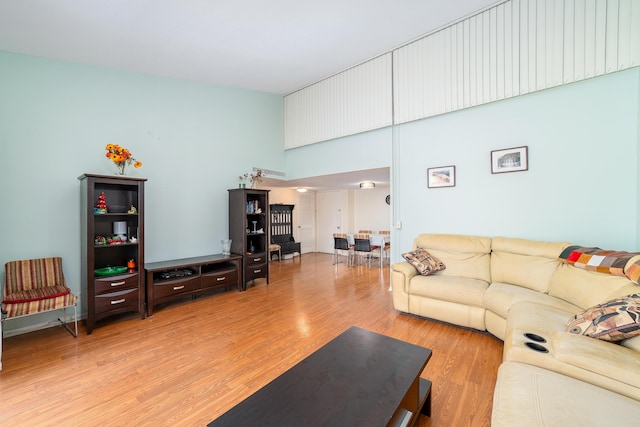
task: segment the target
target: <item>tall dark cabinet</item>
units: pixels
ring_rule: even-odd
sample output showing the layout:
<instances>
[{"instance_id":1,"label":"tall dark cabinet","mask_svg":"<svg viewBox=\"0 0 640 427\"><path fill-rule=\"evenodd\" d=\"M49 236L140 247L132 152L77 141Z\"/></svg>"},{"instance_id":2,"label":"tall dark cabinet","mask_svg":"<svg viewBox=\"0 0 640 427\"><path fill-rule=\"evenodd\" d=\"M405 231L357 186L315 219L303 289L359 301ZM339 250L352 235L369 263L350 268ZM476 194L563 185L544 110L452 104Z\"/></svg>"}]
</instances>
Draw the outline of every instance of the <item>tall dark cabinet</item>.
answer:
<instances>
[{"instance_id":1,"label":"tall dark cabinet","mask_svg":"<svg viewBox=\"0 0 640 427\"><path fill-rule=\"evenodd\" d=\"M99 320L117 314L129 312L138 313L144 318L144 215L144 184L147 179L127 177L84 174L78 178L81 182L81 217L82 261L81 266L82 288L82 306L87 312L86 328L89 335ZM101 209L106 203L106 209Z\"/></svg>"},{"instance_id":2,"label":"tall dark cabinet","mask_svg":"<svg viewBox=\"0 0 640 427\"><path fill-rule=\"evenodd\" d=\"M242 269L242 289L246 290L247 283L258 278L266 278L267 285L269 281L268 248L269 242L269 203L268 196L269 190L261 190L240 188L229 190L229 237L232 241L231 253L243 256Z\"/></svg>"},{"instance_id":3,"label":"tall dark cabinet","mask_svg":"<svg viewBox=\"0 0 640 427\"><path fill-rule=\"evenodd\" d=\"M281 255L292 254L298 254L301 258L301 245L299 242L295 242L293 235L293 211L295 206L291 204L270 204L271 233L270 238L272 243L280 245L281 249L280 248Z\"/></svg>"}]
</instances>

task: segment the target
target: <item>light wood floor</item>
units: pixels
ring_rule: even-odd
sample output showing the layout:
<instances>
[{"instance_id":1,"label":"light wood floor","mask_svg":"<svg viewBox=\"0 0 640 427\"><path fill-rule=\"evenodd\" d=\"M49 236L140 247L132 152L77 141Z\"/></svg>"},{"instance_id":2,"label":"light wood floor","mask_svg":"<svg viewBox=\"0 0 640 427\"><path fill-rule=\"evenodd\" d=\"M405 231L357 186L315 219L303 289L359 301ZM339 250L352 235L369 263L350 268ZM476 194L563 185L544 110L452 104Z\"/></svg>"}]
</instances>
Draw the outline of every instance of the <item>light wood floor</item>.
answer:
<instances>
[{"instance_id":1,"label":"light wood floor","mask_svg":"<svg viewBox=\"0 0 640 427\"><path fill-rule=\"evenodd\" d=\"M433 355L422 376L433 381L432 418L420 416L419 426L489 426L496 374L502 355L502 342L489 335L399 313L393 309L389 284L389 268L348 267L344 264L332 266L332 255L306 254L301 258L271 262L271 280L268 286L260 279L245 292L232 291L206 295L194 300L185 300L158 308L152 317L144 320L130 315L100 325L88 336L83 329L75 340L61 326L4 339L3 369L0 373L0 426L7 426L132 426L169 425L203 426L260 388L352 325L360 327L432 349Z\"/></svg>"}]
</instances>

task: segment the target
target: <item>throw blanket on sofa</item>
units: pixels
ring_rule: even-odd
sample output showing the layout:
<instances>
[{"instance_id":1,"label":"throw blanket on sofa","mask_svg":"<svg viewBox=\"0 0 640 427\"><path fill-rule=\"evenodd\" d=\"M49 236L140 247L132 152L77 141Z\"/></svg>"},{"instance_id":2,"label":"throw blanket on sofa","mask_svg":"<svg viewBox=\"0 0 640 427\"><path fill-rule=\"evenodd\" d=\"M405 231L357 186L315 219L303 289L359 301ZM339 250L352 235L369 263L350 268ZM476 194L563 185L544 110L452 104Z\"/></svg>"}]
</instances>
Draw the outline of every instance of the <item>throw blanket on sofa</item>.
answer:
<instances>
[{"instance_id":1,"label":"throw blanket on sofa","mask_svg":"<svg viewBox=\"0 0 640 427\"><path fill-rule=\"evenodd\" d=\"M640 277L640 259L636 261L625 271L625 267L631 259L640 255L640 253L633 253L622 251L605 250L595 247L569 246L559 255L558 261L570 264L576 267L608 274L619 276L625 276L637 284Z\"/></svg>"}]
</instances>

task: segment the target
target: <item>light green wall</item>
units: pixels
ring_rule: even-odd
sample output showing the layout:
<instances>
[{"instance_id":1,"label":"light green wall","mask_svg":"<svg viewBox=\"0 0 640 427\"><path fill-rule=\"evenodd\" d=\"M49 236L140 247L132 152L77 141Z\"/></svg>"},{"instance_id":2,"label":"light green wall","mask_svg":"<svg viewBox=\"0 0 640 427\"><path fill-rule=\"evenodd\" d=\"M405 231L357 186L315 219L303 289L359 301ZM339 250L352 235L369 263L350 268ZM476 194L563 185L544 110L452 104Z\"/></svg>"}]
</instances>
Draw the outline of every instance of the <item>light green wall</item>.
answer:
<instances>
[{"instance_id":1,"label":"light green wall","mask_svg":"<svg viewBox=\"0 0 640 427\"><path fill-rule=\"evenodd\" d=\"M391 127L376 130L292 149L286 151L287 179L292 179L325 175L344 172L378 168L391 166Z\"/></svg>"},{"instance_id":2,"label":"light green wall","mask_svg":"<svg viewBox=\"0 0 640 427\"><path fill-rule=\"evenodd\" d=\"M403 221L403 228L395 234L395 259L403 251L410 249L415 236L420 233L458 233L562 241L611 249L640 251L638 226L639 115L639 67L630 70L398 126L396 130L395 186L396 219ZM490 150L528 145L529 153L529 171L491 175ZM456 187L428 189L426 185L426 168L456 165Z\"/></svg>"},{"instance_id":3,"label":"light green wall","mask_svg":"<svg viewBox=\"0 0 640 427\"><path fill-rule=\"evenodd\" d=\"M283 100L281 96L246 90L124 72L102 68L0 52L0 139L2 162L0 170L0 231L3 243L0 247L0 265L10 260L58 255L63 257L66 277L72 290L80 293L80 183L76 178L83 173L112 174L113 166L104 156L106 143L115 143L128 147L136 158L144 162L142 169L130 171L130 175L148 178L146 186L146 262L221 252L220 240L228 236L227 189L237 187L237 177L255 166L282 171L285 166L283 143ZM14 328L15 322L7 323L7 329ZM0 277L4 283L3 268Z\"/></svg>"},{"instance_id":4,"label":"light green wall","mask_svg":"<svg viewBox=\"0 0 640 427\"><path fill-rule=\"evenodd\" d=\"M640 68L636 68L538 92L405 124L298 148L287 152L287 173L297 178L388 166L392 166L392 224L402 220L402 229L391 231L394 241L393 256L398 261L402 252L410 249L415 236L420 233L465 233L489 236L503 236L562 241L622 250L640 251L640 149ZM529 147L529 171L491 175L490 151L524 145ZM457 183L454 188L426 189L426 168L455 164Z\"/></svg>"},{"instance_id":5,"label":"light green wall","mask_svg":"<svg viewBox=\"0 0 640 427\"><path fill-rule=\"evenodd\" d=\"M227 236L227 188L237 187L237 176L254 166L286 171L288 179L391 166L393 221L402 220L402 230L393 230L393 258L410 247L416 234L424 232L447 232L553 240L625 250L640 250L640 231L640 152L640 68L629 70L478 107L290 150L283 151L283 99L277 95L137 74L0 52L0 142L4 167L0 168L0 231L4 239L0 249L0 263L15 259L57 255L64 257L66 278L74 292L80 292L80 201L78 176L85 172L111 174L112 167L104 156L104 144L111 142L127 146L145 165L131 175L149 178L146 187L147 262L219 252L221 239ZM497 175L490 174L490 150L528 145L530 171ZM454 188L426 189L426 168L456 164L457 184Z\"/></svg>"}]
</instances>

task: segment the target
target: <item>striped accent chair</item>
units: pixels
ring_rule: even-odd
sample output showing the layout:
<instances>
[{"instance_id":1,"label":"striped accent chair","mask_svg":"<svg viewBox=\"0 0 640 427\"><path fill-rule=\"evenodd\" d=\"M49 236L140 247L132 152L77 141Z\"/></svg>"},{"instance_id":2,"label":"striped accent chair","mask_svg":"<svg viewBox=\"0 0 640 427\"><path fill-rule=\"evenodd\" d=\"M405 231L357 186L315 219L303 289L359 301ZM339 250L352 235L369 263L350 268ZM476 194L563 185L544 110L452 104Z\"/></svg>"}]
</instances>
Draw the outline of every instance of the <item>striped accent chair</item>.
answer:
<instances>
[{"instance_id":1,"label":"striped accent chair","mask_svg":"<svg viewBox=\"0 0 640 427\"><path fill-rule=\"evenodd\" d=\"M54 310L63 310L65 320L58 319L67 330L75 337L77 336L77 296L72 294L66 284L62 267L62 258L58 257L12 261L5 263L5 282L3 290L2 313L2 321ZM75 330L71 330L66 321L67 313L67 308L73 308L74 312L73 319L75 326Z\"/></svg>"}]
</instances>

